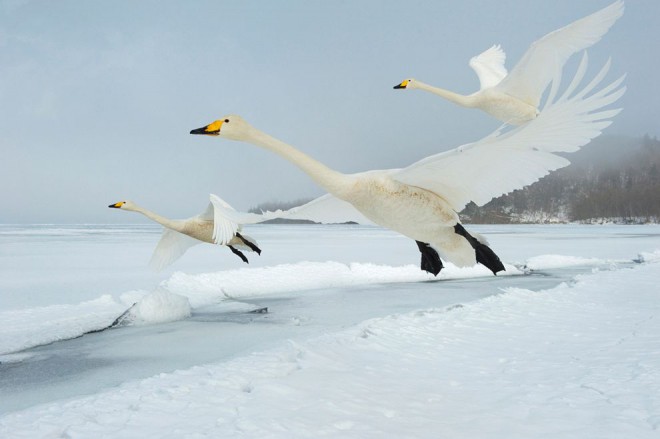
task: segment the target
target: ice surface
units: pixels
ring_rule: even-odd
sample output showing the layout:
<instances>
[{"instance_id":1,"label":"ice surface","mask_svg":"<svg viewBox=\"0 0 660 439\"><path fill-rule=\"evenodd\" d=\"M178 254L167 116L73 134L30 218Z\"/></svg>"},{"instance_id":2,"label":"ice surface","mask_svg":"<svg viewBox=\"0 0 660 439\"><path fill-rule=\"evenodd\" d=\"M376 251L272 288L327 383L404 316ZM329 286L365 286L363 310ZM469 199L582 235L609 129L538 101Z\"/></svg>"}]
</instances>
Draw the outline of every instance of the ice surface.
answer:
<instances>
[{"instance_id":1,"label":"ice surface","mask_svg":"<svg viewBox=\"0 0 660 439\"><path fill-rule=\"evenodd\" d=\"M261 437L284 438L323 437L509 438L514 437L655 438L660 427L660 317L659 263L649 263L580 276L577 282L545 290L510 288L504 293L456 307L424 309L367 320L349 328L282 345L219 363L195 367L133 382L90 396L36 407L0 417L0 436L21 437Z\"/></svg>"},{"instance_id":2,"label":"ice surface","mask_svg":"<svg viewBox=\"0 0 660 439\"><path fill-rule=\"evenodd\" d=\"M212 246L198 246L165 273L154 275L145 267L159 234L157 228L108 230L97 226L15 229L0 226L0 353L0 411L27 409L0 416L0 437L428 437L636 437L653 437L660 425L658 404L659 330L657 279L660 256L660 226L526 226L470 226L470 230L484 234L507 265L508 274L523 274L516 266L535 267L529 275L494 276L480 267L461 270L449 265L438 280L420 271L415 243L382 229L364 227L262 226L249 230L265 248L247 267L230 254ZM66 339L107 325L132 304L160 290L168 297L144 307L158 315L181 312L177 322L131 326L16 353L25 347ZM255 316L246 312L264 304L273 312Z\"/></svg>"},{"instance_id":3,"label":"ice surface","mask_svg":"<svg viewBox=\"0 0 660 439\"><path fill-rule=\"evenodd\" d=\"M282 292L402 282L415 282L435 279L432 275L422 271L416 266L389 267L370 264L346 264L335 262L301 262L261 268L248 268L190 275L179 272L175 273L153 292L132 291L121 294L118 301L107 294L95 300L75 305L53 305L46 307L0 312L0 320L7 323L8 328L0 333L0 354L13 352L35 346L82 335L87 332L107 327L130 306L135 304L126 322L138 324L152 324L178 320L190 316L191 309L210 305L225 299L265 296ZM484 266L459 268L447 263L446 269L440 274L439 279L455 279L493 276ZM507 271L499 276L523 274L515 267L507 264Z\"/></svg>"}]
</instances>

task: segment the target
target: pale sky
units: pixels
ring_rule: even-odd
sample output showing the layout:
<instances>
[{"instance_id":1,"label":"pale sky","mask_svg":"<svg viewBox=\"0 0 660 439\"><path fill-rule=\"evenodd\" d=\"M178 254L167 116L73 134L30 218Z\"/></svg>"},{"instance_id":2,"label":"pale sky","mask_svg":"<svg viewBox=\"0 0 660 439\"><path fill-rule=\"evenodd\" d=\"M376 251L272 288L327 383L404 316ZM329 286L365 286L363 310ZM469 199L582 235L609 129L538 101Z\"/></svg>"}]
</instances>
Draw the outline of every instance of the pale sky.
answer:
<instances>
[{"instance_id":1,"label":"pale sky","mask_svg":"<svg viewBox=\"0 0 660 439\"><path fill-rule=\"evenodd\" d=\"M143 223L139 215L106 208L109 203L128 199L169 217L185 218L203 211L212 192L242 211L263 201L290 200L324 193L293 165L266 151L247 144L192 135L188 132L227 114L239 114L255 126L343 172L402 167L428 155L480 139L499 126L499 122L476 110L463 109L424 92L395 90L391 87L408 76L465 94L478 90L478 79L468 65L468 59L498 42L507 51L507 67L511 70L530 43L549 32L608 5L614 0L372 1L166 1L162 0L58 1L0 0L0 223ZM660 48L660 2L656 0L627 0L625 14L598 45L589 50L592 73L612 56L611 80L626 72L628 91L621 101L624 110L605 134L659 136L660 90L657 83Z\"/></svg>"}]
</instances>

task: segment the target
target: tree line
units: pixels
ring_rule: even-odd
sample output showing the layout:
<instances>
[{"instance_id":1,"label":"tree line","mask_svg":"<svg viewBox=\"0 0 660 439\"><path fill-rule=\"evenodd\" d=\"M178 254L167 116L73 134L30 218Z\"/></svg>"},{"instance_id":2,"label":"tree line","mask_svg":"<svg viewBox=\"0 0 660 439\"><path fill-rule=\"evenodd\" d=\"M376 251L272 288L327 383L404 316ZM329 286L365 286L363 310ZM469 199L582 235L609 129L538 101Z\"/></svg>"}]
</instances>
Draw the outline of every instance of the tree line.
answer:
<instances>
[{"instance_id":1,"label":"tree line","mask_svg":"<svg viewBox=\"0 0 660 439\"><path fill-rule=\"evenodd\" d=\"M565 155L573 164L548 175L532 185L497 198L481 207L471 204L461 214L466 222L481 223L509 223L522 222L526 223L549 222L597 222L610 221L624 223L660 222L660 140L647 136L639 138L606 137L593 142L578 153Z\"/></svg>"}]
</instances>

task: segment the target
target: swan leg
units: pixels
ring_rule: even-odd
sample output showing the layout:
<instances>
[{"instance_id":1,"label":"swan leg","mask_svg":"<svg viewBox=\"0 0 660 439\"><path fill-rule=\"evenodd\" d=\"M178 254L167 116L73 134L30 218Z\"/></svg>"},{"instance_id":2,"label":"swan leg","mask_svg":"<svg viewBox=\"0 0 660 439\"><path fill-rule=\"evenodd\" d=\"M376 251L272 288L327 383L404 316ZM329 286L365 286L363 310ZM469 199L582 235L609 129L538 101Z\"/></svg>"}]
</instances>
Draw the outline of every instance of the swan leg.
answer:
<instances>
[{"instance_id":1,"label":"swan leg","mask_svg":"<svg viewBox=\"0 0 660 439\"><path fill-rule=\"evenodd\" d=\"M250 263L249 262L246 256L239 250L230 245L229 244L229 249L246 263Z\"/></svg>"},{"instance_id":2,"label":"swan leg","mask_svg":"<svg viewBox=\"0 0 660 439\"><path fill-rule=\"evenodd\" d=\"M483 264L492 271L495 275L500 271L504 271L505 268L500 259L490 247L480 242L468 233L464 227L458 222L454 227L455 233L465 238L474 249L477 262Z\"/></svg>"},{"instance_id":3,"label":"swan leg","mask_svg":"<svg viewBox=\"0 0 660 439\"><path fill-rule=\"evenodd\" d=\"M245 245L255 252L260 255L261 253L261 249L256 245L243 237L240 233L236 232L235 236L241 240Z\"/></svg>"},{"instance_id":4,"label":"swan leg","mask_svg":"<svg viewBox=\"0 0 660 439\"><path fill-rule=\"evenodd\" d=\"M437 276L442 269L443 265L441 260L438 254L429 244L418 241L415 241L421 253L421 269L428 272L434 274L432 275Z\"/></svg>"}]
</instances>

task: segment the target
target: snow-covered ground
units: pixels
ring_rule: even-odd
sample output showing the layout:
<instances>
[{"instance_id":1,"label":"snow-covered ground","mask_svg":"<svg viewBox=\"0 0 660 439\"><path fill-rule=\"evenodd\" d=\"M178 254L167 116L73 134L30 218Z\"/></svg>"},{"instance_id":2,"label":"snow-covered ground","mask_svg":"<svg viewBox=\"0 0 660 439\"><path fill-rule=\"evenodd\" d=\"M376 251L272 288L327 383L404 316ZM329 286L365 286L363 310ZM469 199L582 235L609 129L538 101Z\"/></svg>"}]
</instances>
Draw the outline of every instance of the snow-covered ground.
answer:
<instances>
[{"instance_id":1,"label":"snow-covered ground","mask_svg":"<svg viewBox=\"0 0 660 439\"><path fill-rule=\"evenodd\" d=\"M0 227L0 394L0 437L272 437L633 438L657 437L660 432L660 251L660 226L513 226L470 226L486 236L507 265L507 275L494 277L482 268L462 269L450 266L437 279L417 269L418 254L413 242L382 229L354 226L256 226L248 231L265 248L262 257L252 257L248 267L224 249L200 245L164 273L152 274L144 268L157 238L157 229L146 227ZM92 329L105 327L134 302L131 325L72 339ZM267 314L248 313L262 305L270 308Z\"/></svg>"}]
</instances>

